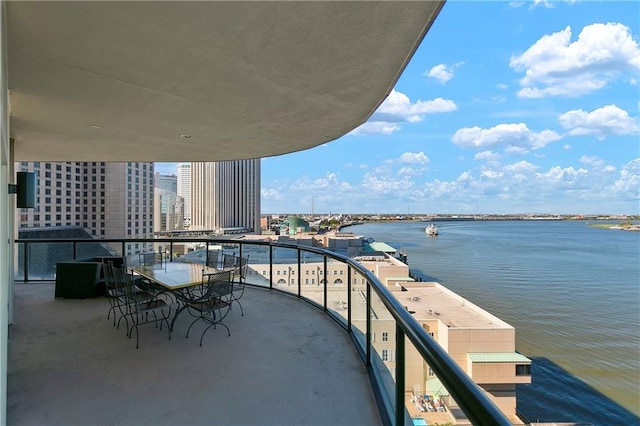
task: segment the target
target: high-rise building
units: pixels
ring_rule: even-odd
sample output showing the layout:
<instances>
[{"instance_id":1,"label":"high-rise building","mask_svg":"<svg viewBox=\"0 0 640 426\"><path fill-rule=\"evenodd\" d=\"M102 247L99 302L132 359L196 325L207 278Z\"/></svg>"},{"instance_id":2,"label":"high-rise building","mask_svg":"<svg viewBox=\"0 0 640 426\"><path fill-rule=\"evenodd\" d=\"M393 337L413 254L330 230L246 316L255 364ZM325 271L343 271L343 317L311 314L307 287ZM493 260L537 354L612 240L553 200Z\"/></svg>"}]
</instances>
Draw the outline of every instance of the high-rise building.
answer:
<instances>
[{"instance_id":1,"label":"high-rise building","mask_svg":"<svg viewBox=\"0 0 640 426\"><path fill-rule=\"evenodd\" d=\"M184 227L189 228L191 224L191 163L179 163L177 166L177 195L183 198L184 214Z\"/></svg>"},{"instance_id":2,"label":"high-rise building","mask_svg":"<svg viewBox=\"0 0 640 426\"><path fill-rule=\"evenodd\" d=\"M154 221L153 228L154 232L181 230L184 228L184 206L182 197L177 195L177 175L163 175L156 173L154 177L155 184L154 193Z\"/></svg>"},{"instance_id":3,"label":"high-rise building","mask_svg":"<svg viewBox=\"0 0 640 426\"><path fill-rule=\"evenodd\" d=\"M128 238L153 238L153 163L79 162L54 163L50 162L23 162L15 165L17 171L32 172L36 173L37 189L37 200L36 207L32 209L21 209L17 211L16 225L20 228L60 226L77 226L85 228L90 234L98 238L120 238L124 235ZM127 253L135 253L143 248L132 242L127 248Z\"/></svg>"},{"instance_id":4,"label":"high-rise building","mask_svg":"<svg viewBox=\"0 0 640 426\"><path fill-rule=\"evenodd\" d=\"M177 175L173 174L169 175L163 175L157 172L156 172L154 176L154 185L155 189L163 189L172 192L176 194L178 193L178 182L177 184L178 179Z\"/></svg>"},{"instance_id":5,"label":"high-rise building","mask_svg":"<svg viewBox=\"0 0 640 426\"><path fill-rule=\"evenodd\" d=\"M207 230L221 232L246 231L260 234L260 159L230 161L192 163L191 220L191 229L198 230Z\"/></svg>"}]
</instances>

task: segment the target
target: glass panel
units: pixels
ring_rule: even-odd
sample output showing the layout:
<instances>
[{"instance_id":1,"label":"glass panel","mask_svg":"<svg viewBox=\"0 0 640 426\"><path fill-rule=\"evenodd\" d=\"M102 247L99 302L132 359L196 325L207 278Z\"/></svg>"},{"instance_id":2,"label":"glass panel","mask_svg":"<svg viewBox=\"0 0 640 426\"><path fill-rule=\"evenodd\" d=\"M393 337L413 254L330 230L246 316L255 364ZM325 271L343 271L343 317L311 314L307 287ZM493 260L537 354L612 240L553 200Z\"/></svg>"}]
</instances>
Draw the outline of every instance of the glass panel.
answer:
<instances>
[{"instance_id":1,"label":"glass panel","mask_svg":"<svg viewBox=\"0 0 640 426\"><path fill-rule=\"evenodd\" d=\"M88 242L78 242L76 245L76 260L92 260L97 257L108 256L115 256L120 255L121 248L117 249L118 250L113 249L114 244L102 243L98 240L92 240Z\"/></svg>"},{"instance_id":2,"label":"glass panel","mask_svg":"<svg viewBox=\"0 0 640 426\"><path fill-rule=\"evenodd\" d=\"M396 353L395 336L396 321L372 289L371 294L371 309L370 313L371 323L371 355L372 366L377 379L382 386L383 396L390 407L395 407L395 371L396 361L395 357Z\"/></svg>"},{"instance_id":3,"label":"glass panel","mask_svg":"<svg viewBox=\"0 0 640 426\"><path fill-rule=\"evenodd\" d=\"M324 286L323 282L324 272L324 256L303 251L301 253L301 269L300 273L301 291L302 296L311 300L324 307Z\"/></svg>"},{"instance_id":4,"label":"glass panel","mask_svg":"<svg viewBox=\"0 0 640 426\"><path fill-rule=\"evenodd\" d=\"M169 261L176 262L196 263L205 264L206 258L206 244L198 244L194 242L182 241L176 241L172 243L157 243L158 249L165 252ZM210 250L213 250L214 246L210 245ZM216 247L221 250L220 246Z\"/></svg>"},{"instance_id":5,"label":"glass panel","mask_svg":"<svg viewBox=\"0 0 640 426\"><path fill-rule=\"evenodd\" d=\"M366 316L367 318L366 304L366 282L361 274L354 273L353 279L357 278L359 284L361 279L363 280L363 284L352 285L351 306L352 327L352 331L359 345L364 353L366 350Z\"/></svg>"},{"instance_id":6,"label":"glass panel","mask_svg":"<svg viewBox=\"0 0 640 426\"><path fill-rule=\"evenodd\" d=\"M278 247L273 247L273 276L270 278L274 288L296 294L298 293L298 280L300 276L298 269L298 250ZM269 279L269 264L267 259L267 263L261 266L261 270L264 274L265 278Z\"/></svg>"},{"instance_id":7,"label":"glass panel","mask_svg":"<svg viewBox=\"0 0 640 426\"><path fill-rule=\"evenodd\" d=\"M264 271L268 274L269 255L269 246L265 245L250 244L244 243L242 246L242 256L248 260L248 266L245 278L245 282L250 284L268 287L269 285L269 279L261 273Z\"/></svg>"},{"instance_id":8,"label":"glass panel","mask_svg":"<svg viewBox=\"0 0 640 426\"><path fill-rule=\"evenodd\" d=\"M14 280L19 281L24 279L24 266L25 244L23 243L15 245L14 262Z\"/></svg>"},{"instance_id":9,"label":"glass panel","mask_svg":"<svg viewBox=\"0 0 640 426\"><path fill-rule=\"evenodd\" d=\"M451 411L455 412L458 422L467 423L465 416L449 395L447 390L426 362L422 358L409 339L405 339L405 384L407 389L405 401L407 411L412 418L423 418L427 424L442 424L451 423Z\"/></svg>"},{"instance_id":10,"label":"glass panel","mask_svg":"<svg viewBox=\"0 0 640 426\"><path fill-rule=\"evenodd\" d=\"M28 280L51 280L55 279L56 262L60 262L73 260L73 243L29 243L26 247L28 275ZM21 280L24 276L24 263L25 249L18 250L17 268L18 276Z\"/></svg>"},{"instance_id":11,"label":"glass panel","mask_svg":"<svg viewBox=\"0 0 640 426\"><path fill-rule=\"evenodd\" d=\"M347 264L334 260L330 259L328 263L328 275L327 308L331 310L338 315L340 322L346 325L347 324L348 302L348 272L350 268Z\"/></svg>"}]
</instances>

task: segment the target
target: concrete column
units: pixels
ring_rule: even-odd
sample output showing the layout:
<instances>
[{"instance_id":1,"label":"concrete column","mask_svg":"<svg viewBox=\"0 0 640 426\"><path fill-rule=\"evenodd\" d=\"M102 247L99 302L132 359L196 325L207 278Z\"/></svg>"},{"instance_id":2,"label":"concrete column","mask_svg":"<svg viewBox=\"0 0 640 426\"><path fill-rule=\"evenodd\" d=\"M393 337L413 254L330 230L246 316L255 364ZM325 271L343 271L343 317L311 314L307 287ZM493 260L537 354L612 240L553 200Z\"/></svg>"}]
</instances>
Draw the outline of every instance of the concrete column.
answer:
<instances>
[{"instance_id":1,"label":"concrete column","mask_svg":"<svg viewBox=\"0 0 640 426\"><path fill-rule=\"evenodd\" d=\"M0 5L0 424L6 424L7 390L7 379L8 327L11 319L14 247L13 243L14 235L14 202L8 192L8 186L11 181L13 169L13 155L10 144L9 129L8 86L6 24L6 6L4 0Z\"/></svg>"}]
</instances>

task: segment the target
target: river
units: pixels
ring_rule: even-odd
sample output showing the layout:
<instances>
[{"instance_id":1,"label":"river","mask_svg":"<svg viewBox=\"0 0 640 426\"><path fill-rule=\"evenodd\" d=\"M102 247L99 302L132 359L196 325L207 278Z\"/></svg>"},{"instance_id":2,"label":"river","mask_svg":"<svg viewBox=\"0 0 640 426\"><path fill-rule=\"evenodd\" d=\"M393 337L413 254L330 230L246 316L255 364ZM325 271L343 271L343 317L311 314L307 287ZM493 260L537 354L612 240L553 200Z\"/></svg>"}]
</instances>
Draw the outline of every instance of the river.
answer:
<instances>
[{"instance_id":1,"label":"river","mask_svg":"<svg viewBox=\"0 0 640 426\"><path fill-rule=\"evenodd\" d=\"M591 227L585 221L468 221L464 222L438 222L439 237L427 237L424 232L425 222L372 223L348 227L343 230L385 242L407 254L411 272L425 280L438 282L507 322L516 328L516 349L532 359L532 385L518 385L518 408L528 420L552 422L569 421L605 425L640 424L640 271L640 233Z\"/></svg>"}]
</instances>

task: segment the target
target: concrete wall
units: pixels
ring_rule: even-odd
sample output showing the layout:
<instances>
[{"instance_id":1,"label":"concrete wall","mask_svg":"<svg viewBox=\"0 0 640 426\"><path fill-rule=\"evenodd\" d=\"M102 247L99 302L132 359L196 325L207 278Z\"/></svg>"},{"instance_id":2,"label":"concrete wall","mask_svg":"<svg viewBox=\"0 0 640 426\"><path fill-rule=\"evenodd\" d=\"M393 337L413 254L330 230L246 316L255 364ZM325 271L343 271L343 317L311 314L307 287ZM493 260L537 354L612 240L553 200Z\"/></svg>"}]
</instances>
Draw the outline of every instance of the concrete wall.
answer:
<instances>
[{"instance_id":1,"label":"concrete wall","mask_svg":"<svg viewBox=\"0 0 640 426\"><path fill-rule=\"evenodd\" d=\"M469 361L470 366L467 370L468 373L477 384L486 384L531 383L531 376L516 376L516 363L472 363Z\"/></svg>"}]
</instances>

